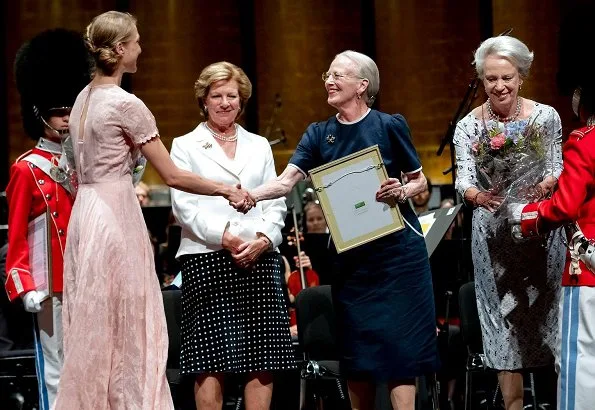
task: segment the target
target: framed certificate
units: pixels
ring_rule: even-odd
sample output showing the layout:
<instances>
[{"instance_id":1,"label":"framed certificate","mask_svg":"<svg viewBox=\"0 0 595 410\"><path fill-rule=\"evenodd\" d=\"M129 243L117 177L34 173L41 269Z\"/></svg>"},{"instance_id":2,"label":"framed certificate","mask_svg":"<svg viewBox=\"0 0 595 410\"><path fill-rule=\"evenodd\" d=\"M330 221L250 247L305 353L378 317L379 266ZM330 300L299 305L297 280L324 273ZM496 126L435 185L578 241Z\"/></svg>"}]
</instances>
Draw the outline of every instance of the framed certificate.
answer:
<instances>
[{"instance_id":1,"label":"framed certificate","mask_svg":"<svg viewBox=\"0 0 595 410\"><path fill-rule=\"evenodd\" d=\"M376 201L376 195L381 183L388 178L378 147L375 145L311 170L309 172L320 202L331 235L338 253L348 250L404 228L403 218L396 203L390 204Z\"/></svg>"}]
</instances>

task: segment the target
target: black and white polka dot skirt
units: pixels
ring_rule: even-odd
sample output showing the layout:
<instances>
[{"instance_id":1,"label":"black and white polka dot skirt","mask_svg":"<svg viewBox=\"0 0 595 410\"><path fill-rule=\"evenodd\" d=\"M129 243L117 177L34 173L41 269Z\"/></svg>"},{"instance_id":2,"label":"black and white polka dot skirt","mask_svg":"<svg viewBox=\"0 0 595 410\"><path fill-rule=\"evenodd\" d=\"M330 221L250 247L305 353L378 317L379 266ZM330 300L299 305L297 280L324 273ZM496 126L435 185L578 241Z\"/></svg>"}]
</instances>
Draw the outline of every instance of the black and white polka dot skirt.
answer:
<instances>
[{"instance_id":1,"label":"black and white polka dot skirt","mask_svg":"<svg viewBox=\"0 0 595 410\"><path fill-rule=\"evenodd\" d=\"M295 368L295 356L290 335L288 313L282 288L281 259L277 253L263 254L254 269L242 269L236 266L227 250L215 252L182 256L182 327L181 374L230 372L237 373L283 370Z\"/></svg>"}]
</instances>

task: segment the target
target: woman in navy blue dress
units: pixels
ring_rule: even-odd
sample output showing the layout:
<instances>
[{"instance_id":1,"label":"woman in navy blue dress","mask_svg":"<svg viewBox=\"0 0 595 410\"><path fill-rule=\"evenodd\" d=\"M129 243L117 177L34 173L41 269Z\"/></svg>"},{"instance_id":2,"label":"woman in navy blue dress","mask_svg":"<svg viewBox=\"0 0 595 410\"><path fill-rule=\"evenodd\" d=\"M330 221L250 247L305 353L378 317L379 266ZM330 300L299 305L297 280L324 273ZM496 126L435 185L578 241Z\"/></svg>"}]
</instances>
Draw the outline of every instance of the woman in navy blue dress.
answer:
<instances>
[{"instance_id":1,"label":"woman in navy blue dress","mask_svg":"<svg viewBox=\"0 0 595 410\"><path fill-rule=\"evenodd\" d=\"M428 256L418 220L406 199L425 190L426 180L405 119L400 115L390 115L370 109L379 88L379 76L377 67L373 60L363 54L352 51L346 51L337 55L323 77L328 95L327 103L337 109L338 113L326 121L311 124L307 129L286 169L277 179L250 192L257 201L286 195L296 183L306 177L308 170L374 145L378 144L389 178L381 184L376 195L378 201L391 202L397 200L407 228L337 255L339 273L332 287L340 333L341 370L348 378L349 394L354 409L374 409L375 382L388 383L392 405L400 410L414 409L415 389L415 378L436 369L437 361L434 303Z\"/></svg>"}]
</instances>

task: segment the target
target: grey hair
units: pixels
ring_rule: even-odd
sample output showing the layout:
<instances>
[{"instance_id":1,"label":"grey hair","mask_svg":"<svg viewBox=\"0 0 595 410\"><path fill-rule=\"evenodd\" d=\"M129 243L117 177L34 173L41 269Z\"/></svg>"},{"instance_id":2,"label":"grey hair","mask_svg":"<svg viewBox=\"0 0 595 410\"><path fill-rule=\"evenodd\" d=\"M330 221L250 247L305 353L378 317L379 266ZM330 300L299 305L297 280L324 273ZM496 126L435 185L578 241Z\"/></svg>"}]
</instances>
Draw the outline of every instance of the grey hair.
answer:
<instances>
[{"instance_id":1,"label":"grey hair","mask_svg":"<svg viewBox=\"0 0 595 410\"><path fill-rule=\"evenodd\" d=\"M363 97L368 107L372 106L376 98L380 86L379 71L377 65L371 58L364 54L350 50L346 50L336 55L335 58L340 57L345 57L352 61L356 66L358 71L356 74L368 80L368 85Z\"/></svg>"},{"instance_id":2,"label":"grey hair","mask_svg":"<svg viewBox=\"0 0 595 410\"><path fill-rule=\"evenodd\" d=\"M482 81L484 78L484 66L485 60L488 56L493 55L505 58L511 62L517 69L521 78L524 79L528 77L530 68L533 61L534 55L523 42L511 36L497 36L488 39L483 42L475 52L474 57L474 62L478 76Z\"/></svg>"}]
</instances>

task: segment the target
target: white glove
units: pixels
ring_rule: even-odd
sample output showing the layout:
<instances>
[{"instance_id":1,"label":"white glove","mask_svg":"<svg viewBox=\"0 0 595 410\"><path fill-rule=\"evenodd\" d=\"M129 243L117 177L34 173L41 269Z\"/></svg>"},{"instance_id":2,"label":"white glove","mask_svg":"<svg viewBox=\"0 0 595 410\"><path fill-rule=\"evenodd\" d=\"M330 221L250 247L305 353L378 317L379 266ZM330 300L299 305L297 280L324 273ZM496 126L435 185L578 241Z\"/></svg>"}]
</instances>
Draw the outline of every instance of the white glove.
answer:
<instances>
[{"instance_id":1,"label":"white glove","mask_svg":"<svg viewBox=\"0 0 595 410\"><path fill-rule=\"evenodd\" d=\"M508 212L508 219L509 225L511 225L520 224L522 211L527 204L512 203L507 206Z\"/></svg>"},{"instance_id":2,"label":"white glove","mask_svg":"<svg viewBox=\"0 0 595 410\"><path fill-rule=\"evenodd\" d=\"M34 313L39 313L42 309L41 303L43 295L39 292L34 290L35 291L30 291L23 295L22 298L24 308L27 312Z\"/></svg>"},{"instance_id":3,"label":"white glove","mask_svg":"<svg viewBox=\"0 0 595 410\"><path fill-rule=\"evenodd\" d=\"M511 235L514 242L519 243L526 241L528 239L523 237L521 228L520 224L522 211L526 204L513 203L507 206L508 216L508 224L511 230Z\"/></svg>"}]
</instances>

